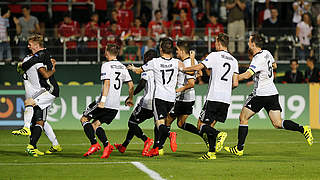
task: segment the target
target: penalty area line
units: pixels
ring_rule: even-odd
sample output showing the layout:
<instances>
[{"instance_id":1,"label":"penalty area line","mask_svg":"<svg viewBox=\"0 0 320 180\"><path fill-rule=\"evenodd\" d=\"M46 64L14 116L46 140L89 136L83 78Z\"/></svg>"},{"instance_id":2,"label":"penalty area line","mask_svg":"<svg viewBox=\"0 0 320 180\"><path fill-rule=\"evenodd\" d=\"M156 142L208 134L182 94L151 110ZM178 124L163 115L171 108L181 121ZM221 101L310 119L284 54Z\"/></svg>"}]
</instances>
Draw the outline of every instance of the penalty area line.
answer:
<instances>
[{"instance_id":1,"label":"penalty area line","mask_svg":"<svg viewBox=\"0 0 320 180\"><path fill-rule=\"evenodd\" d=\"M161 175L156 172L152 170L147 167L142 163L138 162L131 162L131 164L132 164L139 169L150 176L150 178L154 179L155 180L166 180L160 176Z\"/></svg>"}]
</instances>

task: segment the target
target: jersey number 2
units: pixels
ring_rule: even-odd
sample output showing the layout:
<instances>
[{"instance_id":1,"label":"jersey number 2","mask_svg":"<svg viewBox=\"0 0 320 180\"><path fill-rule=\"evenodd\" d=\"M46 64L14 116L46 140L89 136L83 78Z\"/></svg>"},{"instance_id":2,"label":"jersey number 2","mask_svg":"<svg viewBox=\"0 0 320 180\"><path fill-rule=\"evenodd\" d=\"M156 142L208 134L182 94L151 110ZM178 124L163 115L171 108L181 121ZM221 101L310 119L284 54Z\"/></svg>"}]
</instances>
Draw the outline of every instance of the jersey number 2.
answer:
<instances>
[{"instance_id":1,"label":"jersey number 2","mask_svg":"<svg viewBox=\"0 0 320 180\"><path fill-rule=\"evenodd\" d=\"M169 84L169 82L170 82L174 72L174 69L168 69L166 70L161 70L162 74L163 84ZM165 72L169 72L170 74L168 81L166 83L166 75L167 73Z\"/></svg>"},{"instance_id":2,"label":"jersey number 2","mask_svg":"<svg viewBox=\"0 0 320 180\"><path fill-rule=\"evenodd\" d=\"M229 80L224 77L230 72L231 66L229 63L225 63L224 62L223 67L226 67L227 65L227 70L221 78L221 80L226 81L227 81Z\"/></svg>"}]
</instances>

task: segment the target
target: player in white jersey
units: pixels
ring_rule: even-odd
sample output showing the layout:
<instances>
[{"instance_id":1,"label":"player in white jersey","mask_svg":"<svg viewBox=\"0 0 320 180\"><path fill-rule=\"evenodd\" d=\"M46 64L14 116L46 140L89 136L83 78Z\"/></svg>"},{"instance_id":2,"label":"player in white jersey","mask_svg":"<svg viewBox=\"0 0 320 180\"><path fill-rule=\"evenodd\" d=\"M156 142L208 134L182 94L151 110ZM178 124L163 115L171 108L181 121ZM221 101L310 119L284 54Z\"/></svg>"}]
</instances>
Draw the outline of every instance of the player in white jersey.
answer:
<instances>
[{"instance_id":1,"label":"player in white jersey","mask_svg":"<svg viewBox=\"0 0 320 180\"><path fill-rule=\"evenodd\" d=\"M225 132L221 132L215 129L214 126L216 122L220 122L224 123L226 119L229 106L231 102L231 93L232 89L238 86L238 62L227 50L228 45L229 41L229 37L225 33L220 33L217 38L215 44L217 51L210 53L202 63L191 67L187 67L182 71L192 71L196 70L198 71L205 67L211 70L208 93L206 101L199 118L198 125L198 129L200 133L206 135L208 138L209 145L209 149L208 153L204 154L200 159L216 159L216 152L218 152L222 149L224 141L227 135ZM218 141L216 145L216 139L218 136Z\"/></svg>"},{"instance_id":2,"label":"player in white jersey","mask_svg":"<svg viewBox=\"0 0 320 180\"><path fill-rule=\"evenodd\" d=\"M137 106L132 113L129 119L128 124L129 129L127 133L125 141L121 144L113 144L118 150L119 152L124 153L128 145L133 138L135 136L141 139L144 143L144 147L142 153L144 157L153 143L153 140L145 135L139 126L140 123L144 122L144 121L153 117L153 111L152 104L154 92L154 76L152 71L148 71L141 74L141 79L138 85L134 91L134 95L136 95L144 89L144 94ZM157 57L157 53L154 49L149 49L144 55L144 64L145 64L152 59Z\"/></svg>"},{"instance_id":3,"label":"player in white jersey","mask_svg":"<svg viewBox=\"0 0 320 180\"><path fill-rule=\"evenodd\" d=\"M119 110L120 102L120 95L123 82L128 83L129 91L129 97L126 101L125 104L129 106L133 105L132 101L133 95L134 86L132 80L128 71L124 65L115 58L119 55L120 48L118 45L112 44L108 44L106 48L105 55L107 59L107 62L103 63L101 69L101 75L102 87L101 94L98 100L93 102L87 107L82 116L80 120L84 129L84 131L91 143L91 146L87 152L82 156L88 156L101 149L100 145L97 141L95 137L95 133L100 140L104 146L104 150L103 154L100 158L108 158L114 147L109 143L104 130L100 125L103 123L110 124L117 114ZM92 123L89 121L93 119Z\"/></svg>"},{"instance_id":4,"label":"player in white jersey","mask_svg":"<svg viewBox=\"0 0 320 180\"><path fill-rule=\"evenodd\" d=\"M174 120L177 119L177 126L180 128L195 134L200 135L198 129L194 125L190 123L186 123L186 120L190 114L192 114L193 110L193 106L195 102L195 92L194 87L196 79L196 73L192 72L188 74L179 71L178 77L176 93L177 93L176 100L175 104L173 108L170 112L166 120L166 125L169 129ZM178 41L176 47L176 53L178 58L183 62L185 67L190 67L199 63L195 60L195 51L190 49L190 44L186 41ZM176 140L176 133L171 131L169 135L171 151L175 152L177 148Z\"/></svg>"},{"instance_id":5,"label":"player in white jersey","mask_svg":"<svg viewBox=\"0 0 320 180\"><path fill-rule=\"evenodd\" d=\"M153 105L154 115L155 119L155 123L159 131L159 141L155 141L153 148L147 153L147 156L159 156L159 149L161 149L161 146L167 137L169 130L165 125L165 119L167 115L173 106L175 101L176 96L175 89L177 82L178 71L184 67L183 63L177 59L171 57L174 49L172 40L168 38L165 38L160 41L160 53L161 57L153 59L146 64L139 68L129 65L127 68L138 74L140 74L145 71L153 71L154 75L155 83L155 89Z\"/></svg>"},{"instance_id":6,"label":"player in white jersey","mask_svg":"<svg viewBox=\"0 0 320 180\"><path fill-rule=\"evenodd\" d=\"M281 120L281 112L282 110L279 101L279 95L277 90L273 81L274 80L273 69L276 69L277 65L273 57L269 51L260 49L263 45L263 40L259 34L255 33L250 36L248 44L249 48L253 53L253 58L249 67L246 72L239 75L239 81L243 80L248 79L253 76L254 86L253 92L249 96L244 105L240 114L240 123L238 131L238 144L233 147L225 147L225 150L229 152L238 156L242 156L244 151L244 145L246 137L248 133L248 120L257 113L263 108L266 110L272 123L275 128L301 132L305 137L310 147L313 143L313 137L309 126L302 126L290 120Z\"/></svg>"},{"instance_id":7,"label":"player in white jersey","mask_svg":"<svg viewBox=\"0 0 320 180\"><path fill-rule=\"evenodd\" d=\"M22 67L22 71L26 72L24 74L26 93L24 120L25 120L25 127L20 130L14 131L11 133L16 134L23 135L24 130L31 129L30 144L27 146L26 150L28 154L35 157L39 155L44 155L44 153L39 151L36 146L37 143L43 129L53 144L53 146L45 153L52 154L51 148L54 147L58 147L54 150L58 151L62 150L50 125L46 121L47 111L50 106L53 102L55 98L59 96L59 88L54 77L55 67L55 61L51 60L49 52L43 47L43 36L35 34L28 39L28 47L32 52L32 56L26 58L24 63L18 65ZM50 90L46 88L49 82L51 85ZM31 128L30 127L31 122L32 124Z\"/></svg>"}]
</instances>

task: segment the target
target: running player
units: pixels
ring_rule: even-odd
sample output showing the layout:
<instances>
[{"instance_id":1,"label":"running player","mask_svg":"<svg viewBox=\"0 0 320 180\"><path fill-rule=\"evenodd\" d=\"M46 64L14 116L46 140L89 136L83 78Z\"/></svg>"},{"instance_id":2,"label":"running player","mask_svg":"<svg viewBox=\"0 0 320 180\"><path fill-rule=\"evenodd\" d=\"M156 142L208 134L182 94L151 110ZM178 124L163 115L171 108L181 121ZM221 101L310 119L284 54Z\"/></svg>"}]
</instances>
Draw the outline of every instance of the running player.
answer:
<instances>
[{"instance_id":1,"label":"running player","mask_svg":"<svg viewBox=\"0 0 320 180\"><path fill-rule=\"evenodd\" d=\"M127 82L129 89L129 97L126 101L125 104L129 106L133 106L132 102L134 86L131 78L128 71L124 65L115 58L119 55L120 48L118 45L112 44L108 44L106 48L105 55L108 61L103 64L101 68L101 76L100 78L103 83L102 86L101 94L98 100L93 102L87 107L82 116L80 120L84 129L84 131L91 143L91 146L87 152L83 156L88 156L100 150L101 148L95 137L95 133L103 144L104 148L103 154L100 158L108 158L114 148L108 141L104 129L100 126L102 122L103 123L110 124L117 114L119 110L120 102L120 95L123 82ZM92 124L90 121L93 119Z\"/></svg>"},{"instance_id":2,"label":"running player","mask_svg":"<svg viewBox=\"0 0 320 180\"><path fill-rule=\"evenodd\" d=\"M217 121L224 123L226 119L228 111L231 101L231 93L232 89L238 86L238 62L227 50L228 45L229 41L229 37L225 33L220 33L217 37L215 44L217 51L210 53L202 63L191 67L184 68L183 72L194 71L199 71L204 68L211 69L211 74L209 84L209 88L206 101L199 118L198 123L198 129L200 132L200 134L204 134L208 136L209 147L209 151L198 159L216 159L216 152L221 151L225 139L228 133L217 131L214 127ZM218 136L218 141L216 144L216 139Z\"/></svg>"},{"instance_id":3,"label":"running player","mask_svg":"<svg viewBox=\"0 0 320 180\"><path fill-rule=\"evenodd\" d=\"M172 40L168 38L163 38L160 43L160 53L161 57L153 59L146 64L139 68L132 65L129 65L127 68L138 74L140 74L145 71L153 71L154 75L155 83L155 89L153 105L154 115L155 119L155 123L159 132L159 141L155 141L153 148L147 153L147 156L157 156L163 153L162 145L167 137L169 130L165 124L165 119L170 111L174 105L175 100L176 96L175 89L177 82L178 71L184 67L183 63L177 59L173 58L172 54L174 49ZM157 136L155 133L155 140Z\"/></svg>"},{"instance_id":4,"label":"running player","mask_svg":"<svg viewBox=\"0 0 320 180\"><path fill-rule=\"evenodd\" d=\"M137 95L140 91L144 89L144 94L137 106L134 110L129 119L128 124L129 129L127 133L125 141L121 144L113 144L119 152L124 153L129 143L133 139L134 135L144 141L144 148L142 154L144 157L153 143L153 139L150 138L145 135L139 126L140 123L144 122L144 121L153 117L153 110L152 105L154 90L154 76L152 71L148 71L141 74L141 79L138 85L134 91L134 95ZM157 57L157 53L154 49L150 49L145 53L144 58L144 64L153 59Z\"/></svg>"},{"instance_id":5,"label":"running player","mask_svg":"<svg viewBox=\"0 0 320 180\"><path fill-rule=\"evenodd\" d=\"M249 67L247 71L239 75L239 81L243 80L248 79L253 76L254 83L254 87L253 91L249 96L244 105L240 114L240 123L238 131L238 144L233 147L225 147L225 150L229 152L238 156L242 156L244 151L244 146L246 137L248 133L248 120L257 113L263 108L266 110L272 123L275 128L280 129L284 129L293 131L297 131L303 134L307 141L310 146L313 144L313 137L309 126L302 126L290 120L281 120L281 113L282 109L279 103L279 95L276 87L273 81L274 80L273 69L276 69L277 65L273 57L269 51L260 49L263 44L263 40L259 34L253 33L249 38L248 45L253 53L253 58Z\"/></svg>"}]
</instances>

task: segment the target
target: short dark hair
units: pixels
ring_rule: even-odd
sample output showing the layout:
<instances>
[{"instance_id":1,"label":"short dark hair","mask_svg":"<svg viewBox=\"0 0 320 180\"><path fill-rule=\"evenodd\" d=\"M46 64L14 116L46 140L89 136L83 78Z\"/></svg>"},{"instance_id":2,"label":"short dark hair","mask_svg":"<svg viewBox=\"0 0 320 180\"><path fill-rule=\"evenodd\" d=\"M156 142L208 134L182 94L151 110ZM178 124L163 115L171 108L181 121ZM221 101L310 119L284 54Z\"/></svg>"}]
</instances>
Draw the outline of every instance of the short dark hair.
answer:
<instances>
[{"instance_id":1,"label":"short dark hair","mask_svg":"<svg viewBox=\"0 0 320 180\"><path fill-rule=\"evenodd\" d=\"M28 5L23 5L22 4L21 9L25 9L24 8L28 10L30 10L30 6Z\"/></svg>"},{"instance_id":2,"label":"short dark hair","mask_svg":"<svg viewBox=\"0 0 320 180\"><path fill-rule=\"evenodd\" d=\"M257 47L262 48L263 47L264 41L260 34L256 32L252 33L250 36L252 37L251 41L253 44L254 42Z\"/></svg>"},{"instance_id":3,"label":"short dark hair","mask_svg":"<svg viewBox=\"0 0 320 180\"><path fill-rule=\"evenodd\" d=\"M154 14L155 16L158 12L162 13L163 12L159 9L158 9L156 10L155 10Z\"/></svg>"},{"instance_id":4,"label":"short dark hair","mask_svg":"<svg viewBox=\"0 0 320 180\"><path fill-rule=\"evenodd\" d=\"M8 6L5 5L1 7L1 16L4 16L10 9L9 10Z\"/></svg>"},{"instance_id":5,"label":"short dark hair","mask_svg":"<svg viewBox=\"0 0 320 180\"><path fill-rule=\"evenodd\" d=\"M44 45L43 36L40 34L34 34L32 35L28 38L28 42L29 41L37 42L38 43L40 47L44 47Z\"/></svg>"},{"instance_id":6,"label":"short dark hair","mask_svg":"<svg viewBox=\"0 0 320 180\"><path fill-rule=\"evenodd\" d=\"M177 46L181 49L187 53L190 51L189 43L187 41L183 41L179 40L177 43Z\"/></svg>"},{"instance_id":7,"label":"short dark hair","mask_svg":"<svg viewBox=\"0 0 320 180\"><path fill-rule=\"evenodd\" d=\"M229 36L227 34L223 33L219 33L217 39L217 41L219 41L223 47L228 47L229 41Z\"/></svg>"},{"instance_id":8,"label":"short dark hair","mask_svg":"<svg viewBox=\"0 0 320 180\"><path fill-rule=\"evenodd\" d=\"M120 49L120 47L118 45L114 44L108 44L106 47L106 51L110 53L110 54L114 56L118 56Z\"/></svg>"},{"instance_id":9,"label":"short dark hair","mask_svg":"<svg viewBox=\"0 0 320 180\"><path fill-rule=\"evenodd\" d=\"M173 52L173 40L169 38L163 38L162 40L161 38L160 44L160 48L161 48L163 53L170 54Z\"/></svg>"},{"instance_id":10,"label":"short dark hair","mask_svg":"<svg viewBox=\"0 0 320 180\"><path fill-rule=\"evenodd\" d=\"M152 49L149 49L144 55L144 64L151 60L152 60L152 59L157 57L157 53L156 50Z\"/></svg>"},{"instance_id":11,"label":"short dark hair","mask_svg":"<svg viewBox=\"0 0 320 180\"><path fill-rule=\"evenodd\" d=\"M296 59L292 59L291 61L290 59L290 64L293 64L291 63L296 62L298 65L298 60Z\"/></svg>"}]
</instances>

